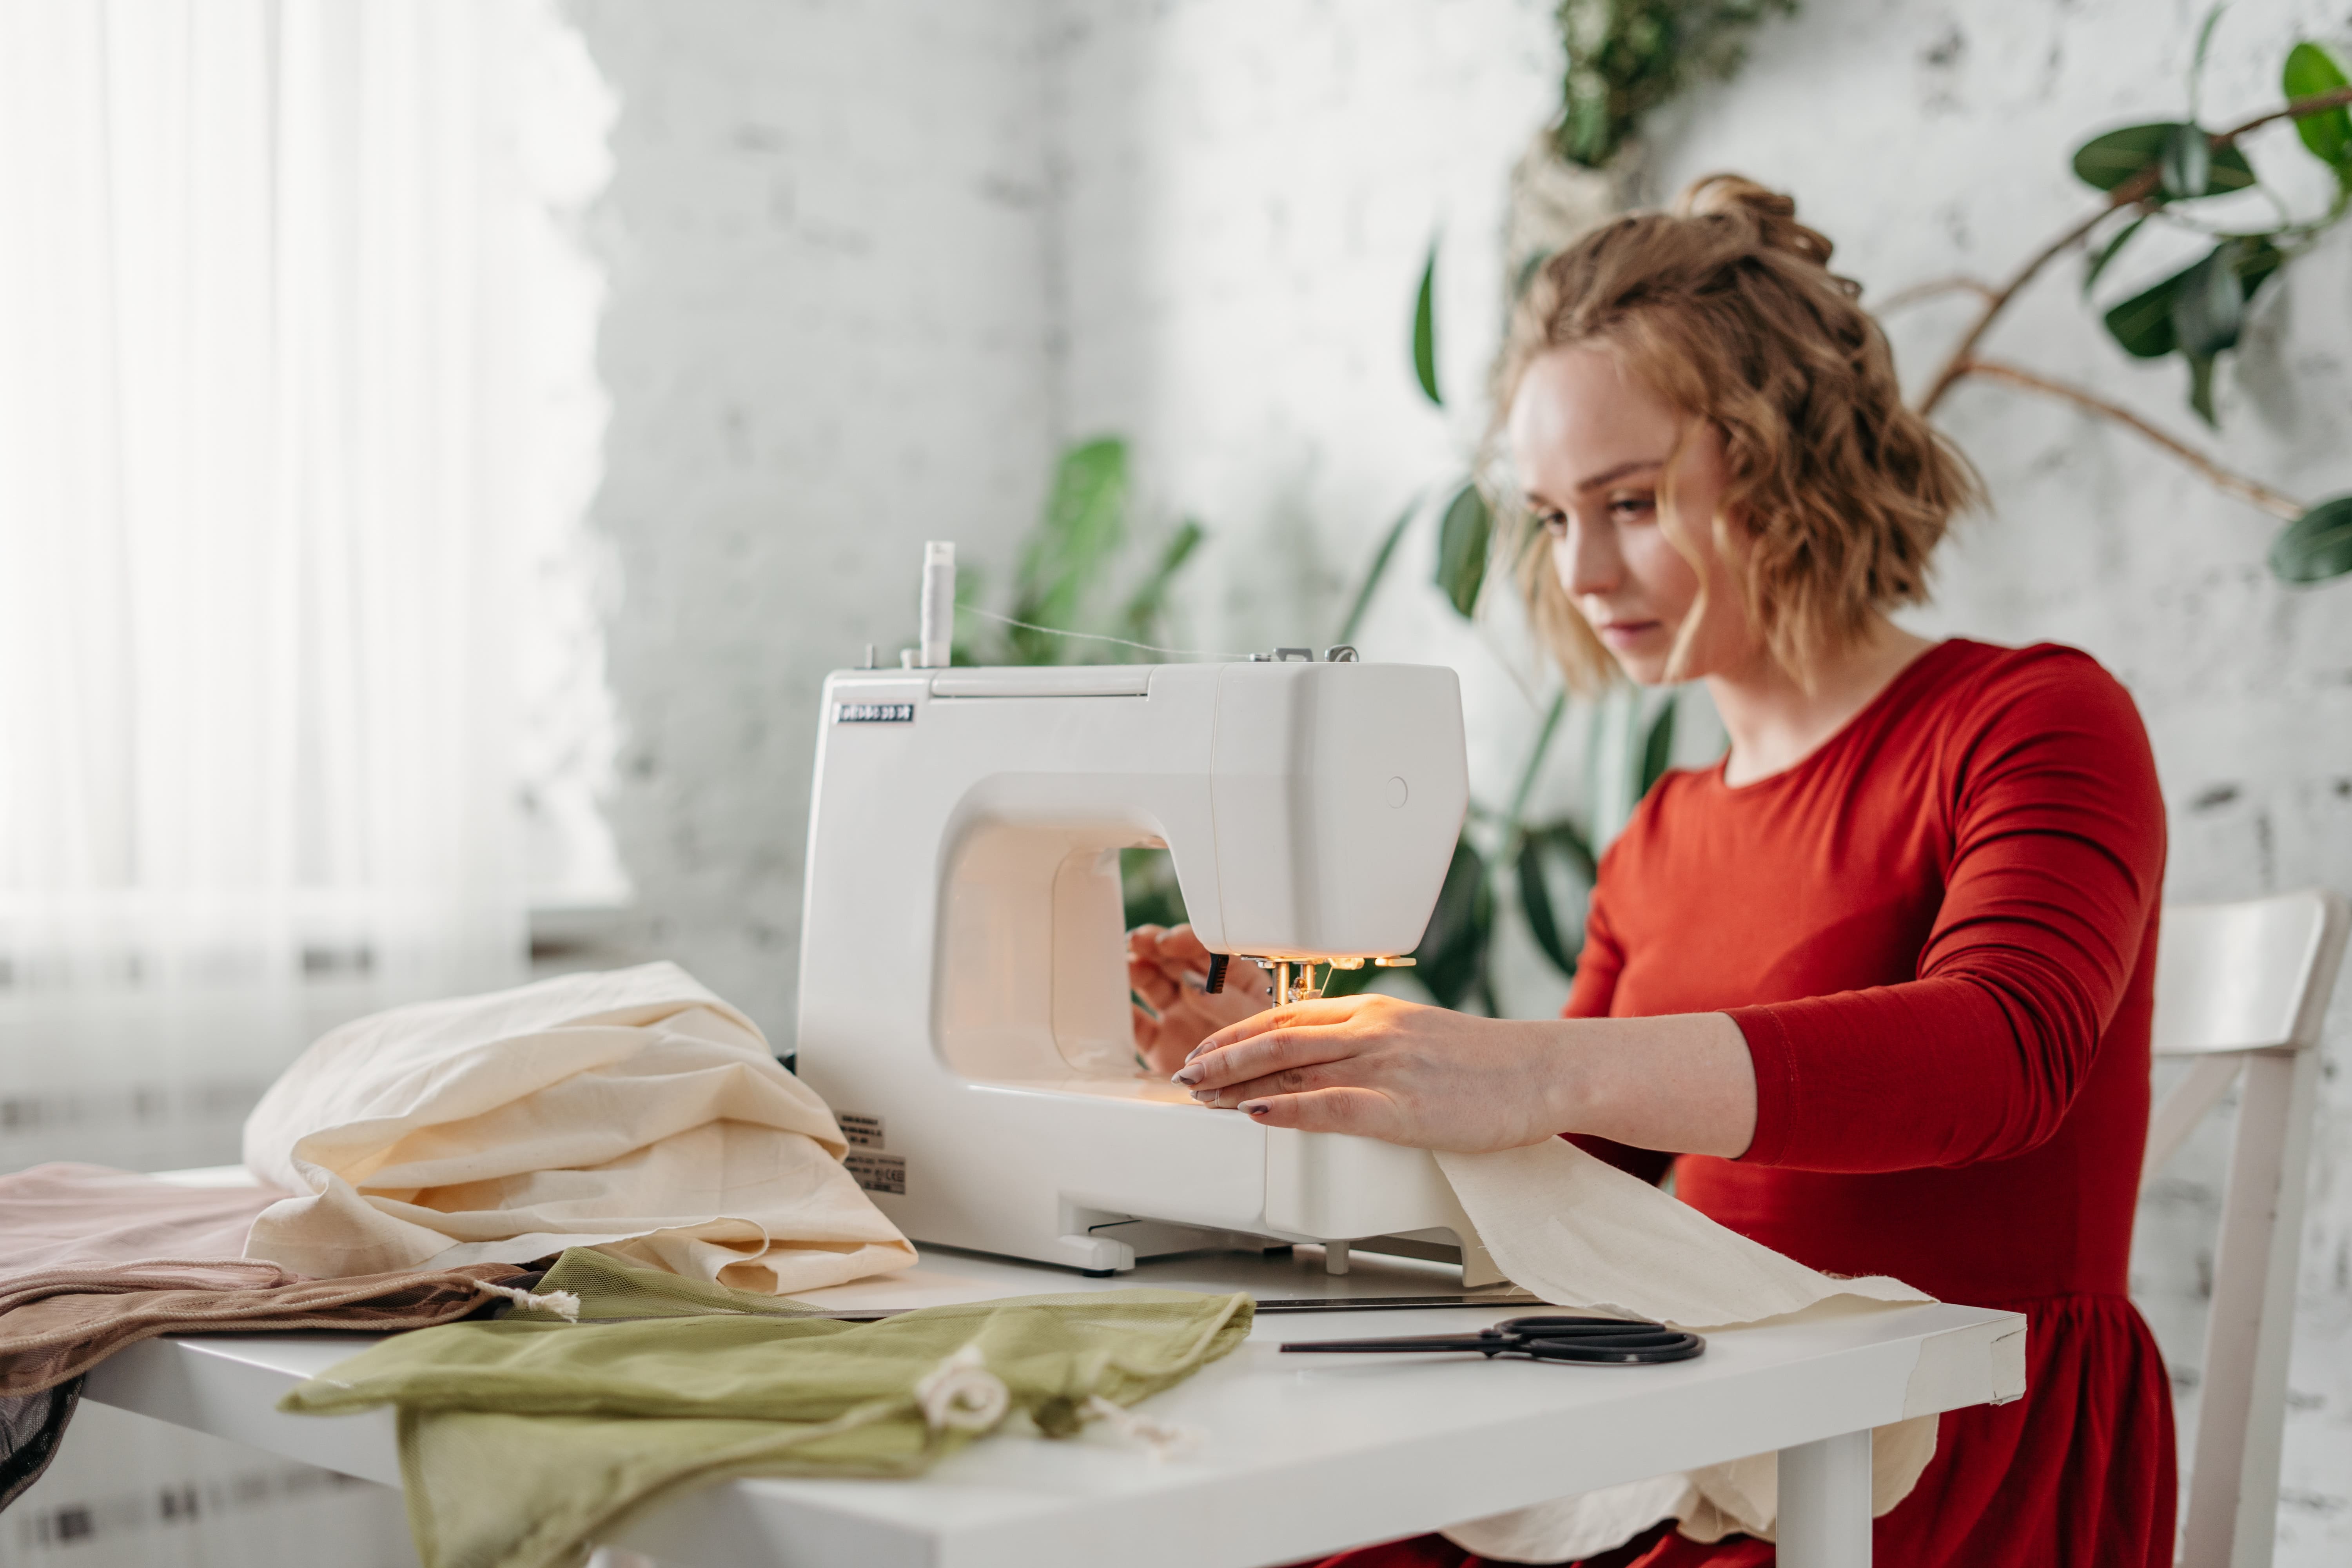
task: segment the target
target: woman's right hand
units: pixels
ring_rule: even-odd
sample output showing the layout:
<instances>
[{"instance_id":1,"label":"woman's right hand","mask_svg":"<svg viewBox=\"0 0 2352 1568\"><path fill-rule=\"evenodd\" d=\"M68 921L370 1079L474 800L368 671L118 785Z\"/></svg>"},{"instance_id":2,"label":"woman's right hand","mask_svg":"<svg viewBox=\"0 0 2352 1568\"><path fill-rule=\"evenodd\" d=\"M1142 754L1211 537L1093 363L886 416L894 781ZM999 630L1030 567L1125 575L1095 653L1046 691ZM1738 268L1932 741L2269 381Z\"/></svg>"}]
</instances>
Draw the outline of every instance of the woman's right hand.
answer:
<instances>
[{"instance_id":1,"label":"woman's right hand","mask_svg":"<svg viewBox=\"0 0 2352 1568\"><path fill-rule=\"evenodd\" d=\"M1213 996L1202 989L1212 956L1187 924L1167 929L1146 924L1128 935L1129 985L1149 1006L1131 1006L1135 1044L1153 1075L1164 1078L1177 1070L1197 1045L1218 1031L1264 1010L1271 1001L1270 982L1254 962L1234 962L1228 969L1223 991Z\"/></svg>"}]
</instances>

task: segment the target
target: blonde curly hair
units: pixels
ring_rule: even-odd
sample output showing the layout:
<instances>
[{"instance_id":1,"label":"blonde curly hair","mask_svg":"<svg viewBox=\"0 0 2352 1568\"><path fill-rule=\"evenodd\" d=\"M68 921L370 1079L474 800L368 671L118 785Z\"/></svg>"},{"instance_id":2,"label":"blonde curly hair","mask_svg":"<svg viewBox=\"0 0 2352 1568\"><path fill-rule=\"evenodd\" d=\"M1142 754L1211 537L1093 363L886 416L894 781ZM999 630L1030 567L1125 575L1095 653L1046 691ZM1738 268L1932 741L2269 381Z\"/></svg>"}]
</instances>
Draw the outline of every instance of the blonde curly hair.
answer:
<instances>
[{"instance_id":1,"label":"blonde curly hair","mask_svg":"<svg viewBox=\"0 0 2352 1568\"><path fill-rule=\"evenodd\" d=\"M1499 428L1530 364L1545 352L1577 345L1598 345L1685 417L1685 435L1703 422L1721 433L1728 480L1713 531L1724 560L1738 561L1746 610L1774 658L1799 679L1863 631L1874 611L1926 600L1929 558L1955 514L1980 501L1981 485L1965 457L1903 402L1887 341L1857 300L1860 285L1828 270L1832 243L1796 220L1794 201L1739 176L1717 174L1692 183L1668 210L1631 213L1591 231L1541 266L1515 309L1497 368L1495 405ZM1614 677L1616 666L1559 582L1536 521L1520 507L1517 549L1519 582L1536 626L1576 687L1594 690ZM1726 551L1732 520L1745 525L1744 551ZM1672 496L1661 486L1661 518L1673 519Z\"/></svg>"}]
</instances>

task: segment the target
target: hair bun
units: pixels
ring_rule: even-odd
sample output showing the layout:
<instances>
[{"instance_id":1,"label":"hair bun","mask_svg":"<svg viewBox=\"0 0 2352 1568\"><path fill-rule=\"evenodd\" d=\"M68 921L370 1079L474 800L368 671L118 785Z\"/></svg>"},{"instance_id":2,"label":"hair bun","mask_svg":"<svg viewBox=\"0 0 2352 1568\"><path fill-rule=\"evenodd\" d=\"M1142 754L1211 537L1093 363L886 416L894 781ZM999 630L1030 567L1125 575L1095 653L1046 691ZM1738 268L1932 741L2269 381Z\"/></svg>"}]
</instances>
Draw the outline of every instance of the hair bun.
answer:
<instances>
[{"instance_id":1,"label":"hair bun","mask_svg":"<svg viewBox=\"0 0 2352 1568\"><path fill-rule=\"evenodd\" d=\"M1726 215L1749 225L1759 247L1791 254L1825 268L1834 249L1832 242L1823 235L1797 221L1795 200L1738 174L1720 173L1701 177L1688 184L1675 200L1672 210L1675 216L1693 219Z\"/></svg>"}]
</instances>

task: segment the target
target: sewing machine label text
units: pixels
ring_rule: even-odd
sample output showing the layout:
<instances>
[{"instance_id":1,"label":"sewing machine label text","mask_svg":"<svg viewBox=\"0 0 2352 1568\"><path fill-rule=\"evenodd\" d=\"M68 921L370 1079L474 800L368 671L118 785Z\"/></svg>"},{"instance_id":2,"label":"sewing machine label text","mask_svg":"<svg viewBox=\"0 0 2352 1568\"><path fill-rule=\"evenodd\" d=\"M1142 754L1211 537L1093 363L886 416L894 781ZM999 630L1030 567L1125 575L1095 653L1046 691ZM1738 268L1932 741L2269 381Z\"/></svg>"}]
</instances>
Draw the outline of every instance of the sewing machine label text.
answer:
<instances>
[{"instance_id":1,"label":"sewing machine label text","mask_svg":"<svg viewBox=\"0 0 2352 1568\"><path fill-rule=\"evenodd\" d=\"M844 1164L859 1186L866 1191L904 1196L906 1193L906 1160L902 1157L852 1152L845 1158Z\"/></svg>"},{"instance_id":2,"label":"sewing machine label text","mask_svg":"<svg viewBox=\"0 0 2352 1568\"><path fill-rule=\"evenodd\" d=\"M835 721L838 723L898 723L913 722L916 706L910 702L880 703L867 702L839 702L835 706Z\"/></svg>"},{"instance_id":3,"label":"sewing machine label text","mask_svg":"<svg viewBox=\"0 0 2352 1568\"><path fill-rule=\"evenodd\" d=\"M884 1122L880 1117L842 1112L836 1118L846 1142L853 1146L880 1149L886 1147Z\"/></svg>"}]
</instances>

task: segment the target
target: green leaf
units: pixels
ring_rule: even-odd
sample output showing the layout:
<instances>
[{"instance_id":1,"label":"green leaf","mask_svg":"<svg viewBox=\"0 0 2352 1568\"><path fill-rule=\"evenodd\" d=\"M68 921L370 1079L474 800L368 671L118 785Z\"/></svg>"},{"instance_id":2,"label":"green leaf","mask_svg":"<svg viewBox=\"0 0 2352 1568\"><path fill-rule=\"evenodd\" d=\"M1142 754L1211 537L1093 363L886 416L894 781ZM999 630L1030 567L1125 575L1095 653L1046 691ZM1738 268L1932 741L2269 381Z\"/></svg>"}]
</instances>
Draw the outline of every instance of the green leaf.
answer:
<instances>
[{"instance_id":1,"label":"green leaf","mask_svg":"<svg viewBox=\"0 0 2352 1568\"><path fill-rule=\"evenodd\" d=\"M1391 562L1401 539L1420 507L1421 496L1416 493L1386 531L1335 639L1338 644L1351 644L1370 605Z\"/></svg>"},{"instance_id":2,"label":"green leaf","mask_svg":"<svg viewBox=\"0 0 2352 1568\"><path fill-rule=\"evenodd\" d=\"M1572 820L1563 818L1528 830L1542 840L1549 850L1561 856L1588 886L1597 879L1597 854L1580 828Z\"/></svg>"},{"instance_id":3,"label":"green leaf","mask_svg":"<svg viewBox=\"0 0 2352 1568\"><path fill-rule=\"evenodd\" d=\"M1458 841L1428 925L1413 954L1416 960L1415 976L1441 1006L1454 1007L1481 984L1494 919L1493 893L1485 860L1465 837Z\"/></svg>"},{"instance_id":4,"label":"green leaf","mask_svg":"<svg viewBox=\"0 0 2352 1568\"><path fill-rule=\"evenodd\" d=\"M1030 537L1020 563L1013 616L1017 619L1075 631L1082 608L1115 556L1124 534L1128 477L1127 445L1118 437L1105 437L1072 446L1061 458L1045 517ZM1085 651L1083 642L1015 629L1007 636L1022 663L1053 664Z\"/></svg>"},{"instance_id":5,"label":"green leaf","mask_svg":"<svg viewBox=\"0 0 2352 1568\"><path fill-rule=\"evenodd\" d=\"M2104 324L2121 347L2136 357L2154 359L2172 353L2176 342L2169 308L2183 274L2176 274L2108 310L2103 317Z\"/></svg>"},{"instance_id":6,"label":"green leaf","mask_svg":"<svg viewBox=\"0 0 2352 1568\"><path fill-rule=\"evenodd\" d=\"M1205 536L1205 530L1197 520L1186 518L1171 537L1143 580L1139 583L1117 617L1116 635L1137 642L1154 643L1166 636L1163 624L1168 598L1178 575ZM1133 659L1140 650L1129 650L1114 657L1106 650L1088 656L1093 658L1121 657Z\"/></svg>"},{"instance_id":7,"label":"green leaf","mask_svg":"<svg viewBox=\"0 0 2352 1568\"><path fill-rule=\"evenodd\" d=\"M2184 350L2182 356L2190 369L2189 406L2209 427L2218 429L2218 421L2212 403L2215 361L2212 356L2191 353Z\"/></svg>"},{"instance_id":8,"label":"green leaf","mask_svg":"<svg viewBox=\"0 0 2352 1568\"><path fill-rule=\"evenodd\" d=\"M1438 247L1436 241L1432 239L1418 289L1413 320L1412 350L1415 373L1422 390L1432 404L1443 407L1443 400L1438 385L1435 357L1433 282Z\"/></svg>"},{"instance_id":9,"label":"green leaf","mask_svg":"<svg viewBox=\"0 0 2352 1568\"><path fill-rule=\"evenodd\" d=\"M2207 61L2210 41L2222 14L2227 9L2227 0L2218 0L2206 14L2199 30L2189 71L2189 95L2193 113L2200 93L2202 74Z\"/></svg>"},{"instance_id":10,"label":"green leaf","mask_svg":"<svg viewBox=\"0 0 2352 1568\"><path fill-rule=\"evenodd\" d=\"M1669 768L1673 746L1677 705L1671 696L1650 723L1644 738L1637 799L1646 795Z\"/></svg>"},{"instance_id":11,"label":"green leaf","mask_svg":"<svg viewBox=\"0 0 2352 1568\"><path fill-rule=\"evenodd\" d=\"M1438 562L1434 580L1461 616L1472 616L1486 576L1491 544L1492 517L1486 500L1475 481L1467 481L1459 489L1448 505L1441 521Z\"/></svg>"},{"instance_id":12,"label":"green leaf","mask_svg":"<svg viewBox=\"0 0 2352 1568\"><path fill-rule=\"evenodd\" d=\"M2083 283L2083 293L2087 297L2099 277L2147 222L2149 215L2142 213L2116 232L2092 258L2086 268Z\"/></svg>"},{"instance_id":13,"label":"green leaf","mask_svg":"<svg viewBox=\"0 0 2352 1568\"><path fill-rule=\"evenodd\" d=\"M2314 584L2352 573L2352 495L2328 499L2307 510L2277 536L2269 552L2269 563L2274 574L2286 583L2301 584Z\"/></svg>"},{"instance_id":14,"label":"green leaf","mask_svg":"<svg viewBox=\"0 0 2352 1568\"><path fill-rule=\"evenodd\" d=\"M1516 879L1529 931L1539 950L1561 973L1573 978L1577 955L1570 951L1562 937L1547 885L1541 839L1531 835L1522 839L1516 868Z\"/></svg>"},{"instance_id":15,"label":"green leaf","mask_svg":"<svg viewBox=\"0 0 2352 1568\"><path fill-rule=\"evenodd\" d=\"M1516 301L1523 298L1540 270L1559 252L1543 248L1531 254L1522 262L1516 276L1511 299Z\"/></svg>"},{"instance_id":16,"label":"green leaf","mask_svg":"<svg viewBox=\"0 0 2352 1568\"><path fill-rule=\"evenodd\" d=\"M1119 851L1124 923L1129 931L1148 923L1170 928L1189 919L1169 850L1150 848L1126 848Z\"/></svg>"},{"instance_id":17,"label":"green leaf","mask_svg":"<svg viewBox=\"0 0 2352 1568\"><path fill-rule=\"evenodd\" d=\"M2166 150L2179 122L2160 122L2120 128L2095 138L2077 150L2072 162L2075 174L2093 188L2111 192L2154 165L2160 171ZM2234 145L2209 147L2208 166L2202 195L2218 195L2249 187L2256 182L2251 166ZM2168 198L2161 184L2144 198L2158 204Z\"/></svg>"},{"instance_id":18,"label":"green leaf","mask_svg":"<svg viewBox=\"0 0 2352 1568\"><path fill-rule=\"evenodd\" d=\"M1573 979L1582 943L1581 931L1564 928L1553 902L1546 868L1548 861L1559 861L1589 891L1596 878L1596 856L1574 822L1562 819L1528 828L1522 837L1516 878L1524 913L1537 945L1562 973Z\"/></svg>"},{"instance_id":19,"label":"green leaf","mask_svg":"<svg viewBox=\"0 0 2352 1568\"><path fill-rule=\"evenodd\" d=\"M2183 273L2169 302L2175 342L2181 353L2191 359L2209 359L2236 344L2244 310L2246 295L2238 277L2238 264L2243 246L2242 241L2225 239Z\"/></svg>"},{"instance_id":20,"label":"green leaf","mask_svg":"<svg viewBox=\"0 0 2352 1568\"><path fill-rule=\"evenodd\" d=\"M2189 281L2215 254L2210 256L2110 309L2102 319L2113 338L2128 353L2140 358L2161 358L2180 346L2174 313L2175 300ZM2251 237L2221 241L2215 252L2235 247L2231 264L2243 301L2284 262L2284 255L2265 237ZM2200 280L2208 287L2219 287L2210 274ZM2200 324L2210 319L2210 312L2197 318Z\"/></svg>"},{"instance_id":21,"label":"green leaf","mask_svg":"<svg viewBox=\"0 0 2352 1568\"><path fill-rule=\"evenodd\" d=\"M2188 122L2170 126L2160 158L2160 187L2166 195L2176 198L2190 198L2207 195L2211 165L2211 148L2208 133L2200 127Z\"/></svg>"},{"instance_id":22,"label":"green leaf","mask_svg":"<svg viewBox=\"0 0 2352 1568\"><path fill-rule=\"evenodd\" d=\"M2308 151L2336 170L2340 179L2352 184L2352 109L2342 105L2299 118L2294 121L2298 135ZM2283 72L2283 89L2289 101L2313 97L2348 85L2344 69L2322 46L2307 41L2297 44L2289 53Z\"/></svg>"},{"instance_id":23,"label":"green leaf","mask_svg":"<svg viewBox=\"0 0 2352 1568\"><path fill-rule=\"evenodd\" d=\"M1556 694L1542 721L1513 793L1506 819L1510 827L1516 828L1522 817L1544 763L1560 727L1567 705L1567 694L1564 690Z\"/></svg>"}]
</instances>

